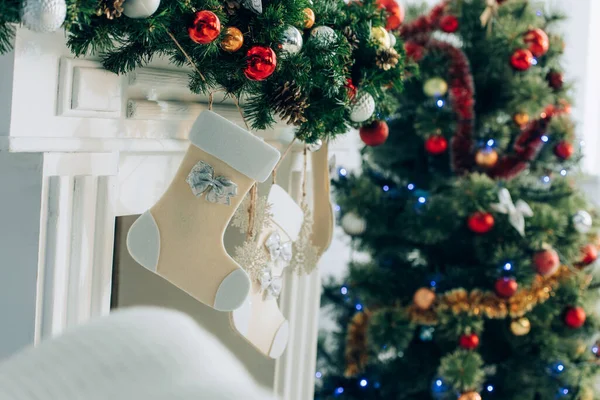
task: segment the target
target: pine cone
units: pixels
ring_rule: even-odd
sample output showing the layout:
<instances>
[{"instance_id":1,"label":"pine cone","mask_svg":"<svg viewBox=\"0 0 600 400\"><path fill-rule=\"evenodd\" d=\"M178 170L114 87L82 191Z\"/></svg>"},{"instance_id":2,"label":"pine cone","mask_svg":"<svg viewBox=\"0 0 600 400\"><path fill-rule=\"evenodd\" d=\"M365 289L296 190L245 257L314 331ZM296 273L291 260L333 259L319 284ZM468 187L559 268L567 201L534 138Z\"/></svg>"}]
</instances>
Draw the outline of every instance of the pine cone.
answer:
<instances>
[{"instance_id":1,"label":"pine cone","mask_svg":"<svg viewBox=\"0 0 600 400\"><path fill-rule=\"evenodd\" d=\"M277 115L288 124L295 125L297 126L307 121L307 120L304 114L309 105L307 96L302 93L300 87L293 82L287 81L284 85L277 88L274 92L274 110Z\"/></svg>"},{"instance_id":2,"label":"pine cone","mask_svg":"<svg viewBox=\"0 0 600 400\"><path fill-rule=\"evenodd\" d=\"M346 26L343 30L342 32L345 37L352 48L353 49L354 49L358 48L359 44L359 40L357 35L356 34L350 26Z\"/></svg>"},{"instance_id":3,"label":"pine cone","mask_svg":"<svg viewBox=\"0 0 600 400\"><path fill-rule=\"evenodd\" d=\"M125 0L101 0L99 9L97 11L97 16L105 15L107 19L112 20L112 19L121 17L123 10L123 4Z\"/></svg>"},{"instance_id":4,"label":"pine cone","mask_svg":"<svg viewBox=\"0 0 600 400\"><path fill-rule=\"evenodd\" d=\"M386 71L394 67L398 64L399 60L399 55L396 50L392 48L386 49L381 49L377 51L376 58L376 65L380 68Z\"/></svg>"},{"instance_id":5,"label":"pine cone","mask_svg":"<svg viewBox=\"0 0 600 400\"><path fill-rule=\"evenodd\" d=\"M226 12L230 15L232 15L236 14L238 9L240 9L241 4L240 0L226 0L225 3L225 8Z\"/></svg>"}]
</instances>

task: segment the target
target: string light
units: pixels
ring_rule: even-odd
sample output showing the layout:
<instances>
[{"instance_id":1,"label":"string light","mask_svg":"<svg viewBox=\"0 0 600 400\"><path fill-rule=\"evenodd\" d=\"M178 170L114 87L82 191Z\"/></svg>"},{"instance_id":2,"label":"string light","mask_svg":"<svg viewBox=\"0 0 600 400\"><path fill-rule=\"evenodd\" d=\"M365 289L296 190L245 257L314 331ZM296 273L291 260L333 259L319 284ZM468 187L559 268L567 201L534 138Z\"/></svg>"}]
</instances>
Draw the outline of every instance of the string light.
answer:
<instances>
[{"instance_id":1,"label":"string light","mask_svg":"<svg viewBox=\"0 0 600 400\"><path fill-rule=\"evenodd\" d=\"M384 185L382 188L384 192L388 192L390 189L391 188L387 185Z\"/></svg>"},{"instance_id":2,"label":"string light","mask_svg":"<svg viewBox=\"0 0 600 400\"><path fill-rule=\"evenodd\" d=\"M415 189L415 185L411 183L410 182L407 186L407 189L411 191Z\"/></svg>"},{"instance_id":3,"label":"string light","mask_svg":"<svg viewBox=\"0 0 600 400\"><path fill-rule=\"evenodd\" d=\"M342 286L340 290L340 291L342 295L346 295L348 292L348 288L346 286Z\"/></svg>"},{"instance_id":4,"label":"string light","mask_svg":"<svg viewBox=\"0 0 600 400\"><path fill-rule=\"evenodd\" d=\"M542 178L542 182L546 184L550 183L551 179L549 176L545 176L543 177Z\"/></svg>"},{"instance_id":5,"label":"string light","mask_svg":"<svg viewBox=\"0 0 600 400\"><path fill-rule=\"evenodd\" d=\"M362 388L363 386L363 388L367 386L368 385L368 381L365 379L361 379L359 383Z\"/></svg>"},{"instance_id":6,"label":"string light","mask_svg":"<svg viewBox=\"0 0 600 400\"><path fill-rule=\"evenodd\" d=\"M363 308L362 304L358 303L355 305L355 309L358 311L361 311Z\"/></svg>"},{"instance_id":7,"label":"string light","mask_svg":"<svg viewBox=\"0 0 600 400\"><path fill-rule=\"evenodd\" d=\"M433 280L430 282L430 286L433 288L435 287L437 283L435 283L437 282Z\"/></svg>"},{"instance_id":8,"label":"string light","mask_svg":"<svg viewBox=\"0 0 600 400\"><path fill-rule=\"evenodd\" d=\"M566 176L567 174L567 170L564 169L560 171L561 176Z\"/></svg>"},{"instance_id":9,"label":"string light","mask_svg":"<svg viewBox=\"0 0 600 400\"><path fill-rule=\"evenodd\" d=\"M494 386L492 385L487 385L486 390L491 393L492 392L494 391Z\"/></svg>"},{"instance_id":10,"label":"string light","mask_svg":"<svg viewBox=\"0 0 600 400\"><path fill-rule=\"evenodd\" d=\"M337 212L341 211L341 209L340 205L336 204L334 206L334 210Z\"/></svg>"},{"instance_id":11,"label":"string light","mask_svg":"<svg viewBox=\"0 0 600 400\"><path fill-rule=\"evenodd\" d=\"M512 263L508 262L506 262L503 267L503 270L509 272L507 271L511 271L513 268L513 267Z\"/></svg>"},{"instance_id":12,"label":"string light","mask_svg":"<svg viewBox=\"0 0 600 400\"><path fill-rule=\"evenodd\" d=\"M425 204L427 200L426 199L426 198L422 196L418 198L418 202L421 204Z\"/></svg>"},{"instance_id":13,"label":"string light","mask_svg":"<svg viewBox=\"0 0 600 400\"><path fill-rule=\"evenodd\" d=\"M344 388L342 387L337 387L339 388L336 388L334 393L337 397L338 396L344 393Z\"/></svg>"},{"instance_id":14,"label":"string light","mask_svg":"<svg viewBox=\"0 0 600 400\"><path fill-rule=\"evenodd\" d=\"M546 135L542 135L541 138L542 142L547 143L549 141L549 137Z\"/></svg>"},{"instance_id":15,"label":"string light","mask_svg":"<svg viewBox=\"0 0 600 400\"><path fill-rule=\"evenodd\" d=\"M532 65L534 65L534 66L538 64L538 62L537 58L533 58L532 61Z\"/></svg>"},{"instance_id":16,"label":"string light","mask_svg":"<svg viewBox=\"0 0 600 400\"><path fill-rule=\"evenodd\" d=\"M442 99L438 99L436 103L436 104L438 108L442 108L443 107L445 103Z\"/></svg>"},{"instance_id":17,"label":"string light","mask_svg":"<svg viewBox=\"0 0 600 400\"><path fill-rule=\"evenodd\" d=\"M317 371L315 375L316 378L318 379L322 378L322 373L319 371Z\"/></svg>"},{"instance_id":18,"label":"string light","mask_svg":"<svg viewBox=\"0 0 600 400\"><path fill-rule=\"evenodd\" d=\"M495 144L495 140L493 139L489 139L486 143L488 147L493 147Z\"/></svg>"},{"instance_id":19,"label":"string light","mask_svg":"<svg viewBox=\"0 0 600 400\"><path fill-rule=\"evenodd\" d=\"M340 176L345 177L347 176L347 170L345 168L341 167L340 169L339 167L338 173Z\"/></svg>"}]
</instances>

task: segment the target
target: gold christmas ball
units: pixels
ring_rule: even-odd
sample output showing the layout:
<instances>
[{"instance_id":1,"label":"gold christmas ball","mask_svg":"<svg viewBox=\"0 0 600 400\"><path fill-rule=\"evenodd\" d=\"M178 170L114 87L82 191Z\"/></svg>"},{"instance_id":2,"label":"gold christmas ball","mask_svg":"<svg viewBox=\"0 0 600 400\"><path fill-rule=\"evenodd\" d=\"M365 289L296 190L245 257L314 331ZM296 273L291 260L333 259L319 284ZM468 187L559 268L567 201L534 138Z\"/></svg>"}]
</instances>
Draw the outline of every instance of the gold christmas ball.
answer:
<instances>
[{"instance_id":1,"label":"gold christmas ball","mask_svg":"<svg viewBox=\"0 0 600 400\"><path fill-rule=\"evenodd\" d=\"M303 10L304 14L304 29L308 29L312 28L315 22L315 14L313 10L309 8L306 8Z\"/></svg>"},{"instance_id":2,"label":"gold christmas ball","mask_svg":"<svg viewBox=\"0 0 600 400\"><path fill-rule=\"evenodd\" d=\"M371 36L381 47L385 48L389 48L391 45L391 40L389 35L385 28L381 27L373 27L371 30Z\"/></svg>"},{"instance_id":3,"label":"gold christmas ball","mask_svg":"<svg viewBox=\"0 0 600 400\"><path fill-rule=\"evenodd\" d=\"M459 400L482 400L482 398L480 394L476 392L472 391L473 392L467 392L462 394L458 399Z\"/></svg>"},{"instance_id":4,"label":"gold christmas ball","mask_svg":"<svg viewBox=\"0 0 600 400\"><path fill-rule=\"evenodd\" d=\"M499 157L497 152L493 149L489 148L485 148L483 149L479 149L476 154L475 159L476 163L479 167L486 168L490 168L496 165Z\"/></svg>"},{"instance_id":5,"label":"gold christmas ball","mask_svg":"<svg viewBox=\"0 0 600 400\"><path fill-rule=\"evenodd\" d=\"M423 287L417 290L413 296L413 300L416 307L422 310L426 310L430 308L433 304L436 298L436 294L431 289Z\"/></svg>"},{"instance_id":6,"label":"gold christmas ball","mask_svg":"<svg viewBox=\"0 0 600 400\"><path fill-rule=\"evenodd\" d=\"M524 126L525 125L529 122L529 116L527 113L523 112L518 112L520 113L516 113L513 117L514 122L520 127Z\"/></svg>"},{"instance_id":7,"label":"gold christmas ball","mask_svg":"<svg viewBox=\"0 0 600 400\"><path fill-rule=\"evenodd\" d=\"M242 46L244 42L243 34L238 28L234 27L227 27L225 35L221 42L221 46L225 51L230 52L235 52L239 50Z\"/></svg>"},{"instance_id":8,"label":"gold christmas ball","mask_svg":"<svg viewBox=\"0 0 600 400\"><path fill-rule=\"evenodd\" d=\"M530 332L531 328L531 324L527 317L522 317L512 321L510 327L512 333L516 336L522 336L526 335Z\"/></svg>"},{"instance_id":9,"label":"gold christmas ball","mask_svg":"<svg viewBox=\"0 0 600 400\"><path fill-rule=\"evenodd\" d=\"M438 77L434 77L429 79L424 83L423 90L426 95L430 97L438 97L442 96L446 94L448 90L448 86L447 82L443 79Z\"/></svg>"}]
</instances>

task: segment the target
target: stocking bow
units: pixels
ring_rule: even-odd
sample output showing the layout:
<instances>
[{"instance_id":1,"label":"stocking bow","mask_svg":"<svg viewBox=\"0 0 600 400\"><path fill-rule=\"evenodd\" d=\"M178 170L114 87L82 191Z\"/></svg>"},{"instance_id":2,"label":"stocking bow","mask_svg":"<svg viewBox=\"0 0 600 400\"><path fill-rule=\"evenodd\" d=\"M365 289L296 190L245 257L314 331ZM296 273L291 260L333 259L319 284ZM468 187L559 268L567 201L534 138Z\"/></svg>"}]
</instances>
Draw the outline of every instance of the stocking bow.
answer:
<instances>
[{"instance_id":1,"label":"stocking bow","mask_svg":"<svg viewBox=\"0 0 600 400\"><path fill-rule=\"evenodd\" d=\"M263 291L266 300L278 298L281 292L282 288L283 280L281 276L274 277L271 268L266 268L262 273L260 277L261 290Z\"/></svg>"},{"instance_id":2,"label":"stocking bow","mask_svg":"<svg viewBox=\"0 0 600 400\"><path fill-rule=\"evenodd\" d=\"M524 200L519 200L514 204L510 194L510 193L506 188L502 188L499 192L499 203L492 204L492 208L496 211L508 215L510 224L524 237L525 221L525 217L533 217L533 212L529 205Z\"/></svg>"},{"instance_id":3,"label":"stocking bow","mask_svg":"<svg viewBox=\"0 0 600 400\"><path fill-rule=\"evenodd\" d=\"M282 244L281 237L278 232L273 232L268 238L265 243L265 245L269 252L272 261L281 262L286 265L291 261L292 257L292 243L289 241Z\"/></svg>"},{"instance_id":4,"label":"stocking bow","mask_svg":"<svg viewBox=\"0 0 600 400\"><path fill-rule=\"evenodd\" d=\"M234 182L227 178L222 176L214 176L214 171L213 167L203 161L199 161L192 169L185 180L189 185L195 197L199 197L206 192L206 200L212 203L230 205L230 198L237 194L237 186Z\"/></svg>"}]
</instances>

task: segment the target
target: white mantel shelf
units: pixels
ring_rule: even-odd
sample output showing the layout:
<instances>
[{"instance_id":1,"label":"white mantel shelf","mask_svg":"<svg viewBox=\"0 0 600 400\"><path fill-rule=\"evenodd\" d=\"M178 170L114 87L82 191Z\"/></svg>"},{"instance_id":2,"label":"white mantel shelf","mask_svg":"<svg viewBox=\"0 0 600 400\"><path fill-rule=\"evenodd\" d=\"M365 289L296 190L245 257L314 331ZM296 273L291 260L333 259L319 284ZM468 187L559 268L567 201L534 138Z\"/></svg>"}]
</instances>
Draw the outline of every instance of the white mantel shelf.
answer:
<instances>
[{"instance_id":1,"label":"white mantel shelf","mask_svg":"<svg viewBox=\"0 0 600 400\"><path fill-rule=\"evenodd\" d=\"M69 53L62 33L40 35L18 28L13 52L0 57L0 256L0 316L3 322L0 344L0 359L24 347L61 333L64 329L110 312L111 286L116 217L142 213L155 203L170 182L188 145L186 137L195 115L207 107L205 99L189 93L184 73L161 61L127 76L117 76L104 71L98 61L73 58ZM272 383L274 392L286 400L310 400L313 394L320 287L319 271L307 277L287 276L281 300L282 308L290 321L292 334L287 354L276 363ZM278 182L297 198L300 192L302 153L299 148L292 152L281 168ZM281 148L293 137L290 128L280 124L275 129L257 133L272 145ZM243 127L243 121L234 105L216 97L214 110ZM333 146L342 149L346 145L342 142Z\"/></svg>"}]
</instances>

